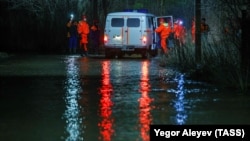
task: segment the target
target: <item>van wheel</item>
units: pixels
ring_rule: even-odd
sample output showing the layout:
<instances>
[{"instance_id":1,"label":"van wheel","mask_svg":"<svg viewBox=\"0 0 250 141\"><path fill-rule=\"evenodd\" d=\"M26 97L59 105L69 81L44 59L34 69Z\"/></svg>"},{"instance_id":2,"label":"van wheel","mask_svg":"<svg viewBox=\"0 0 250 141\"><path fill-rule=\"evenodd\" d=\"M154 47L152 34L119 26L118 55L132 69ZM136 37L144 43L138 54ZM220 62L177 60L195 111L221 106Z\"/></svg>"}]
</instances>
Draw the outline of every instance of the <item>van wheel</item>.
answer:
<instances>
[{"instance_id":1,"label":"van wheel","mask_svg":"<svg viewBox=\"0 0 250 141\"><path fill-rule=\"evenodd\" d=\"M105 58L109 59L112 58L112 55L110 51L109 50L105 50Z\"/></svg>"},{"instance_id":2,"label":"van wheel","mask_svg":"<svg viewBox=\"0 0 250 141\"><path fill-rule=\"evenodd\" d=\"M118 53L117 56L119 59L123 58L124 54L122 53Z\"/></svg>"},{"instance_id":3,"label":"van wheel","mask_svg":"<svg viewBox=\"0 0 250 141\"><path fill-rule=\"evenodd\" d=\"M149 57L149 53L147 51L143 51L141 54L142 58L144 59L148 59Z\"/></svg>"},{"instance_id":4,"label":"van wheel","mask_svg":"<svg viewBox=\"0 0 250 141\"><path fill-rule=\"evenodd\" d=\"M155 50L151 50L150 53L151 56L153 57L157 56L158 52L156 48Z\"/></svg>"}]
</instances>

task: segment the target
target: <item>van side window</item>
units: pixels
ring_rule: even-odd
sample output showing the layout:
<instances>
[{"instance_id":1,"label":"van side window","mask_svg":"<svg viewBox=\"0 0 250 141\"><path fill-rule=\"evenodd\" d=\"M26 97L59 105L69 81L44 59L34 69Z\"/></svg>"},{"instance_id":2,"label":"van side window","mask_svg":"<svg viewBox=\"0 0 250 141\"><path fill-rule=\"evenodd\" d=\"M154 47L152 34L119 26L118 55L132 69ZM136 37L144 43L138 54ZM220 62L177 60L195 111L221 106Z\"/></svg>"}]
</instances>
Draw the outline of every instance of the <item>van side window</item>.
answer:
<instances>
[{"instance_id":1,"label":"van side window","mask_svg":"<svg viewBox=\"0 0 250 141\"><path fill-rule=\"evenodd\" d=\"M140 27L140 19L138 18L128 18L127 21L127 27Z\"/></svg>"},{"instance_id":2,"label":"van side window","mask_svg":"<svg viewBox=\"0 0 250 141\"><path fill-rule=\"evenodd\" d=\"M123 27L124 25L124 19L122 18L112 18L111 22L111 26L114 27Z\"/></svg>"}]
</instances>

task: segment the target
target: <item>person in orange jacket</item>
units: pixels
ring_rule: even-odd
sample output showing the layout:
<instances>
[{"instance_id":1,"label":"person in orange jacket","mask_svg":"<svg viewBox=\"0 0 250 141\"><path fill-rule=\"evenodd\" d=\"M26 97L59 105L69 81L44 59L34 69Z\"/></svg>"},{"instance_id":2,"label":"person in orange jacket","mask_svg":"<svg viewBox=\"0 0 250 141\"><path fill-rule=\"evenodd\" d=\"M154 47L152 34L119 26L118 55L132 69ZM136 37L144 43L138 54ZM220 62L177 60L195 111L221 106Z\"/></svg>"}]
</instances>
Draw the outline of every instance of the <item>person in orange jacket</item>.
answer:
<instances>
[{"instance_id":1,"label":"person in orange jacket","mask_svg":"<svg viewBox=\"0 0 250 141\"><path fill-rule=\"evenodd\" d=\"M159 21L160 23L159 27L155 29L155 32L159 34L160 36L161 47L163 51L163 53L167 55L168 54L167 41L167 40L169 36L172 31L171 27L167 25L169 24L167 22L166 24L164 20L162 17Z\"/></svg>"},{"instance_id":2,"label":"person in orange jacket","mask_svg":"<svg viewBox=\"0 0 250 141\"><path fill-rule=\"evenodd\" d=\"M87 57L88 53L88 49L87 46L88 42L89 26L87 22L87 19L85 15L84 16L83 14L82 19L83 20L79 21L77 29L79 34L81 38L80 43L81 55L82 57L84 53Z\"/></svg>"},{"instance_id":3,"label":"person in orange jacket","mask_svg":"<svg viewBox=\"0 0 250 141\"><path fill-rule=\"evenodd\" d=\"M181 47L185 44L185 40L186 32L185 27L181 24L183 24L181 20L177 19L179 20L176 20L174 24L174 28L173 30L174 34L175 44L180 47Z\"/></svg>"},{"instance_id":4,"label":"person in orange jacket","mask_svg":"<svg viewBox=\"0 0 250 141\"><path fill-rule=\"evenodd\" d=\"M205 42L203 43L207 42L208 34L208 33L210 30L210 28L208 24L207 25L206 20L207 19L203 18L201 20L201 25L200 29L202 42ZM195 19L192 19L191 36L192 34L192 43L195 43L195 31L196 33L195 28L196 28L195 25Z\"/></svg>"},{"instance_id":5,"label":"person in orange jacket","mask_svg":"<svg viewBox=\"0 0 250 141\"><path fill-rule=\"evenodd\" d=\"M193 17L191 27L191 31L192 43L195 43L195 19Z\"/></svg>"}]
</instances>

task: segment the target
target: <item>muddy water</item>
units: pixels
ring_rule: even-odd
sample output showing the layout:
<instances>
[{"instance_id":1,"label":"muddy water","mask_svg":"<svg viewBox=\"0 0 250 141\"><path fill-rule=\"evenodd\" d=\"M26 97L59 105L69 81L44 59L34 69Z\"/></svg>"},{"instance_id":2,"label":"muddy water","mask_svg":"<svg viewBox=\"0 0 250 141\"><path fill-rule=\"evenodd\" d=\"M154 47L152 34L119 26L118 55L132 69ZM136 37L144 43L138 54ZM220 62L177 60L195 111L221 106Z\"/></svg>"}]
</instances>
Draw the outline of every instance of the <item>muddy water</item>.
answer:
<instances>
[{"instance_id":1,"label":"muddy water","mask_svg":"<svg viewBox=\"0 0 250 141\"><path fill-rule=\"evenodd\" d=\"M79 141L83 140L90 141L122 141L124 140L149 141L149 124L173 124L177 125L194 124L250 124L249 100L249 96L243 96L231 91L220 90L213 86L208 84L187 79L186 75L178 72L170 68L165 68L159 67L156 59L146 60L130 58L108 60L101 58L80 58L77 56L34 56L30 57L22 57L0 62L0 110L1 114L0 119L0 140L53 141L59 140L72 141Z\"/></svg>"}]
</instances>

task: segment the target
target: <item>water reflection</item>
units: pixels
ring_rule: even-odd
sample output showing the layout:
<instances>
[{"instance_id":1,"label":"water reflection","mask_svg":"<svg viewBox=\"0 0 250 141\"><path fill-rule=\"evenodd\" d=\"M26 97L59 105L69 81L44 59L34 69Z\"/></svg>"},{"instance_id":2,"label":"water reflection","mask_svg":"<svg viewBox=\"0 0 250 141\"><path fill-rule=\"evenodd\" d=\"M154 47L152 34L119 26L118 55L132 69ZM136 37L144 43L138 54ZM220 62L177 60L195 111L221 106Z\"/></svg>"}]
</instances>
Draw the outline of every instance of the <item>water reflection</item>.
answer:
<instances>
[{"instance_id":1,"label":"water reflection","mask_svg":"<svg viewBox=\"0 0 250 141\"><path fill-rule=\"evenodd\" d=\"M65 84L66 93L65 96L66 109L64 115L65 120L66 118L66 126L67 136L65 140L68 141L80 141L84 139L81 137L82 129L81 125L82 121L82 117L80 115L80 110L81 108L79 104L78 103L79 97L80 99L79 94L81 90L80 82L79 69L79 64L77 64L77 58L74 58L73 56L68 58L67 59L65 63L67 64L66 72L67 70L67 76Z\"/></svg>"},{"instance_id":2,"label":"water reflection","mask_svg":"<svg viewBox=\"0 0 250 141\"><path fill-rule=\"evenodd\" d=\"M176 116L176 124L181 125L185 124L187 117L186 111L184 107L185 106L184 103L185 88L184 87L184 76L182 73L177 79L178 84L177 89L175 92L176 96L176 100L174 102L174 108L175 108L177 113Z\"/></svg>"},{"instance_id":3,"label":"water reflection","mask_svg":"<svg viewBox=\"0 0 250 141\"><path fill-rule=\"evenodd\" d=\"M148 95L150 90L149 77L148 66L149 68L149 63L148 61L144 61L143 63L142 61L141 71L140 88L141 96L139 99L139 115L140 131L141 137L143 141L148 141L150 140L149 137L150 123L151 125L152 117L150 111L151 111L150 102L151 104L152 100Z\"/></svg>"},{"instance_id":4,"label":"water reflection","mask_svg":"<svg viewBox=\"0 0 250 141\"><path fill-rule=\"evenodd\" d=\"M110 80L110 61L103 61L102 64L102 74L101 87L99 91L99 92L101 96L99 105L100 109L99 113L100 113L101 120L98 124L100 132L100 135L99 140L106 141L111 141L112 136L114 132L113 127L113 121L114 121L112 117L112 109L113 103L111 99L111 95L113 90Z\"/></svg>"}]
</instances>

